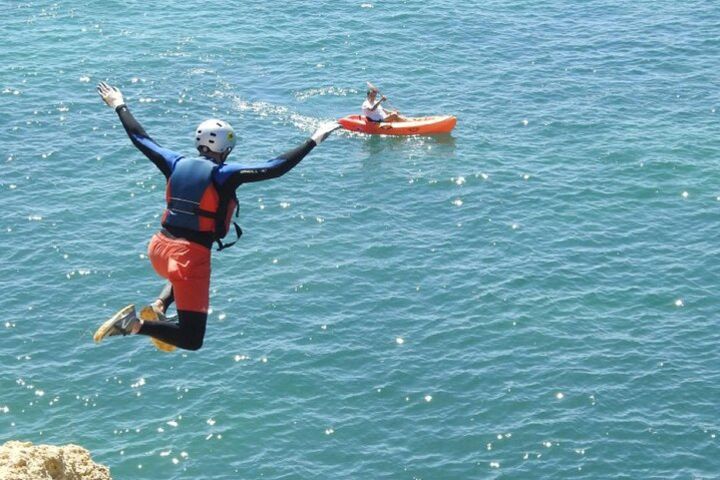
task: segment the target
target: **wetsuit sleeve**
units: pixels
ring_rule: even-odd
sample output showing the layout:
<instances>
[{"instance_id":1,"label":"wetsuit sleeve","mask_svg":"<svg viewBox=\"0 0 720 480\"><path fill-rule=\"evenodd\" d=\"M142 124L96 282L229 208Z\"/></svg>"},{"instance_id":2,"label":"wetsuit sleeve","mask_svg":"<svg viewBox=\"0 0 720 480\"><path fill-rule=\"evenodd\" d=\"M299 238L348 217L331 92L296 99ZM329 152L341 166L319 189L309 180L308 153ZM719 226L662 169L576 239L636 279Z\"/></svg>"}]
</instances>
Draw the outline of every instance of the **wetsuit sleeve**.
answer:
<instances>
[{"instance_id":1,"label":"wetsuit sleeve","mask_svg":"<svg viewBox=\"0 0 720 480\"><path fill-rule=\"evenodd\" d=\"M177 153L162 147L150 137L139 123L130 112L126 105L120 105L116 110L124 128L132 142L146 157L152 161L167 179L172 172L175 162L183 156Z\"/></svg>"},{"instance_id":2,"label":"wetsuit sleeve","mask_svg":"<svg viewBox=\"0 0 720 480\"><path fill-rule=\"evenodd\" d=\"M315 140L309 139L299 146L286 152L275 158L257 166L247 166L235 163L227 164L222 174L226 179L221 179L221 183L233 189L243 183L254 182L276 178L285 174L299 163L316 145Z\"/></svg>"}]
</instances>

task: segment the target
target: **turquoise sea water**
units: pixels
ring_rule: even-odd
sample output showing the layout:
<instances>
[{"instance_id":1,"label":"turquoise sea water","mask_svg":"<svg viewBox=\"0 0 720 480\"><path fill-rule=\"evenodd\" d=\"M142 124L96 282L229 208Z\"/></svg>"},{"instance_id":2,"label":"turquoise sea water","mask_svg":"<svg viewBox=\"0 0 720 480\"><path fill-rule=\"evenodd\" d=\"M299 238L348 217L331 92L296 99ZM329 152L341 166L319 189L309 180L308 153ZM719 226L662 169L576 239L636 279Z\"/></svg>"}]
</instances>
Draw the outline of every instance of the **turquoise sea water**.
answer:
<instances>
[{"instance_id":1,"label":"turquoise sea water","mask_svg":"<svg viewBox=\"0 0 720 480\"><path fill-rule=\"evenodd\" d=\"M392 479L547 478L710 479L720 477L720 368L718 314L719 107L720 5L716 2L522 1L210 2L18 2L0 1L0 312L0 440L82 444L119 479ZM234 124L242 141L232 156L245 162L263 161L303 141L321 122L355 112L363 100L365 80L374 81L405 114L456 114L460 122L451 137L398 139L337 133L283 178L239 188L244 236L239 245L214 257L211 314L204 348L196 353L162 354L144 338L112 339L96 347L90 339L96 325L125 304L150 302L162 286L144 254L163 207L163 177L130 143L113 112L101 103L93 88L100 79L117 84L148 133L165 146L191 154L193 126L212 115Z\"/></svg>"}]
</instances>

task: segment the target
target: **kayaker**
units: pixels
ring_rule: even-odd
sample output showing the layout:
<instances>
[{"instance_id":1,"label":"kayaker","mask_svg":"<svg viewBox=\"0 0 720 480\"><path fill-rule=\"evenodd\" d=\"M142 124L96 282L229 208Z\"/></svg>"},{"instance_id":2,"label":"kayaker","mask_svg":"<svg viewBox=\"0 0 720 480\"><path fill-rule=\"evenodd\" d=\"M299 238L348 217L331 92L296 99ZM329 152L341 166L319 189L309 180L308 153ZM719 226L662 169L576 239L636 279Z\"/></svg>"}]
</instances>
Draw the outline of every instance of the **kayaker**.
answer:
<instances>
[{"instance_id":1,"label":"kayaker","mask_svg":"<svg viewBox=\"0 0 720 480\"><path fill-rule=\"evenodd\" d=\"M293 168L312 150L340 126L334 123L323 125L300 145L259 166L224 162L237 143L233 128L226 122L214 119L203 121L195 131L195 145L200 157L190 158L162 147L150 137L129 111L121 93L117 88L102 82L96 87L103 101L116 112L132 143L159 169L166 179L166 208L161 220L162 228L151 239L148 249L148 256L157 274L169 281L152 306L161 321L140 320L133 305L127 306L99 327L93 339L98 342L108 336L135 334L150 336L170 345L189 350L198 350L202 345L208 316L212 244L217 241L220 249L230 245L221 242L233 224L237 235L241 234L240 228L231 220L237 206L236 190L241 184L271 179L283 175ZM177 322L168 321L164 315L173 300L177 307Z\"/></svg>"},{"instance_id":2,"label":"kayaker","mask_svg":"<svg viewBox=\"0 0 720 480\"><path fill-rule=\"evenodd\" d=\"M378 89L374 87L369 87L367 91L367 96L362 105L362 115L366 117L368 121L377 122L401 122L406 121L406 118L400 115L398 111L394 111L388 112L382 107L381 103L387 101L387 98L383 95L380 99L376 101Z\"/></svg>"}]
</instances>

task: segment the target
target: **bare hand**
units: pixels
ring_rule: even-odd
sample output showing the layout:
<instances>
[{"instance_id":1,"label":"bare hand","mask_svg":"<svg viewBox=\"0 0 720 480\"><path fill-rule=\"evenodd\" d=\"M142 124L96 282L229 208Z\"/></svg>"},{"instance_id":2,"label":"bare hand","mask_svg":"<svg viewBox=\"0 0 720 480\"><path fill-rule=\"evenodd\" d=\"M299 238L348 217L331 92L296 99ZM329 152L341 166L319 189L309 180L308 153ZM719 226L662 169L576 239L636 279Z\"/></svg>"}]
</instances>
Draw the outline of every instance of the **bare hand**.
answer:
<instances>
[{"instance_id":1,"label":"bare hand","mask_svg":"<svg viewBox=\"0 0 720 480\"><path fill-rule=\"evenodd\" d=\"M387 97L383 95L380 100L382 102L387 100Z\"/></svg>"},{"instance_id":2,"label":"bare hand","mask_svg":"<svg viewBox=\"0 0 720 480\"><path fill-rule=\"evenodd\" d=\"M120 106L125 104L122 94L117 87L113 87L105 82L100 82L97 87L97 90L103 101L109 106L114 109Z\"/></svg>"},{"instance_id":3,"label":"bare hand","mask_svg":"<svg viewBox=\"0 0 720 480\"><path fill-rule=\"evenodd\" d=\"M311 136L312 140L318 145L323 141L333 132L342 126L336 122L330 122L320 126Z\"/></svg>"}]
</instances>

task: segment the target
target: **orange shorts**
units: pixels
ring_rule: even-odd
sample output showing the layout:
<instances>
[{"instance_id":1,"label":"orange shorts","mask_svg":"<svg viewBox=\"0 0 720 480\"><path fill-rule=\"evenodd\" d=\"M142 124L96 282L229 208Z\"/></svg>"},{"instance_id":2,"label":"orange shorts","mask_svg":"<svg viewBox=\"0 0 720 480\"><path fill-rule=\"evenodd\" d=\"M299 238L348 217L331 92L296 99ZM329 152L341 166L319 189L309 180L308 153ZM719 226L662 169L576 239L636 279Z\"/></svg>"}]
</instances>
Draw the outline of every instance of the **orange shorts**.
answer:
<instances>
[{"instance_id":1,"label":"orange shorts","mask_svg":"<svg viewBox=\"0 0 720 480\"><path fill-rule=\"evenodd\" d=\"M172 284L174 297L177 309L180 310L207 313L209 305L209 294L211 267L211 250L198 244L184 239L172 239L158 232L152 238L148 247L148 254L154 269L160 276L169 280Z\"/></svg>"}]
</instances>

